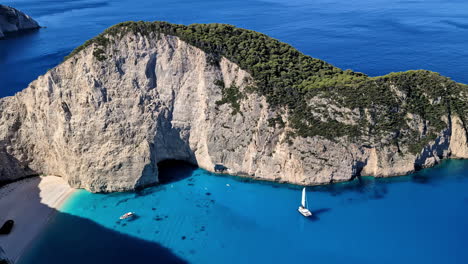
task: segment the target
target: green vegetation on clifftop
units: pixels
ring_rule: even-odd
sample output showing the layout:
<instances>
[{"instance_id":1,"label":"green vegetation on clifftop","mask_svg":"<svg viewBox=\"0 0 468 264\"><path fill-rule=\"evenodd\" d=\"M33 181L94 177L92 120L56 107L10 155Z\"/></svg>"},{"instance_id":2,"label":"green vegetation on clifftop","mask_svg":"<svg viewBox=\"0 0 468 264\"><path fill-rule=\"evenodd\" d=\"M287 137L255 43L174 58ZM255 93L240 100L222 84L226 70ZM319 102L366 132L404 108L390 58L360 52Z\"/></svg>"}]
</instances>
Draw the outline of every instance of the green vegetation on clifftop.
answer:
<instances>
[{"instance_id":1,"label":"green vegetation on clifftop","mask_svg":"<svg viewBox=\"0 0 468 264\"><path fill-rule=\"evenodd\" d=\"M107 29L100 35L84 43L64 59L69 59L89 45L96 44L94 54L98 60L103 61L107 58L104 51L109 43L109 37L119 38L130 32L147 36L158 36L162 34L176 36L186 42L207 52L215 67L220 57L225 57L250 73L254 79L255 91L266 97L269 104L273 109L284 108L289 111L289 126L300 136L320 136L333 140L339 137L347 137L351 140L361 140L361 142L402 145L406 145L411 152L419 152L421 148L447 127L447 117L455 112L463 119L466 115L466 86L455 82L436 73L422 70L394 73L379 77L371 77L349 70L344 71L321 60L306 56L289 45L260 33L224 24L195 24L187 26L160 22L123 22ZM352 122L337 121L337 117L348 118L340 112L331 113L329 109L320 111L316 105L310 103L312 98L321 98L329 104L350 109L357 113ZM223 99L216 104L229 103L233 109L233 114L240 112L239 100L243 97L236 86L226 87L222 84ZM410 125L415 116L424 124L422 132ZM273 118L270 125L275 125L277 118ZM387 142L376 142L383 138Z\"/></svg>"}]
</instances>

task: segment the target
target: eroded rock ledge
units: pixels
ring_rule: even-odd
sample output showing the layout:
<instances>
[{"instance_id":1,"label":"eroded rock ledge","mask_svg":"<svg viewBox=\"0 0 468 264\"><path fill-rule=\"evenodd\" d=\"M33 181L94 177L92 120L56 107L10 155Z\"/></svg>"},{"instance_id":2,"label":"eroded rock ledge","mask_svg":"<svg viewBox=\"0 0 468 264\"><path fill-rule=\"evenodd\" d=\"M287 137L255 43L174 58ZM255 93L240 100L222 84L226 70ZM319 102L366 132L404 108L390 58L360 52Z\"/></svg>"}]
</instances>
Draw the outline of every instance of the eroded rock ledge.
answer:
<instances>
[{"instance_id":1,"label":"eroded rock ledge","mask_svg":"<svg viewBox=\"0 0 468 264\"><path fill-rule=\"evenodd\" d=\"M144 34L127 32L118 36L107 35L105 46L93 43L82 48L68 59L33 82L24 90L14 96L0 99L0 181L12 180L34 174L61 175L73 187L86 189L93 192L105 192L130 190L158 182L158 162L169 159L188 161L212 172L217 164L222 164L228 169L228 173L261 179L307 185L323 184L349 180L358 175L382 177L406 174L423 167L430 167L447 157L468 158L465 117L454 111L441 114L442 129L415 153L409 151L407 146L376 135L366 135L367 139L351 139L347 136L331 139L321 136L290 136L295 131L289 125L287 108L271 107L266 96L251 90L256 83L253 75L222 55L214 64L213 55L172 35L157 33ZM319 94L307 100L314 110L327 105L328 120L333 117L337 124L354 124L358 118L373 121L372 109L356 109L344 107L332 99ZM406 124L422 138L429 132L430 124L422 117L412 113L406 113ZM395 85L391 91L404 105L409 89ZM226 103L229 86L242 94L235 103ZM283 124L271 122L279 117L284 120ZM310 114L319 115L325 112L317 111Z\"/></svg>"}]
</instances>

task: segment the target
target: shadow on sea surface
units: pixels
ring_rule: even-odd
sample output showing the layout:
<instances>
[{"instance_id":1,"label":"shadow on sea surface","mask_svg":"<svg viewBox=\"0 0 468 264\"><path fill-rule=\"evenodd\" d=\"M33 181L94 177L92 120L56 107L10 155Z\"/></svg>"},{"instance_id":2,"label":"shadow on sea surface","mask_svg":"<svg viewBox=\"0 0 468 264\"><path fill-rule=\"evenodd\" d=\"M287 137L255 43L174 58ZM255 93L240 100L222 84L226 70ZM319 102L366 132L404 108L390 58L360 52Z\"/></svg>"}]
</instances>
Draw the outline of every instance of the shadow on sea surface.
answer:
<instances>
[{"instance_id":1,"label":"shadow on sea surface","mask_svg":"<svg viewBox=\"0 0 468 264\"><path fill-rule=\"evenodd\" d=\"M29 35L31 36L36 34L39 32L40 28L35 28L37 29L24 29L19 31L11 32L5 32L4 40L7 39L11 39L27 37Z\"/></svg>"},{"instance_id":2,"label":"shadow on sea surface","mask_svg":"<svg viewBox=\"0 0 468 264\"><path fill-rule=\"evenodd\" d=\"M156 191L160 191L164 189L171 184L185 179L190 177L188 185L194 185L195 179L192 177L194 173L199 167L184 161L176 160L165 160L158 163L158 175L159 183L153 186L149 186L133 191L126 192L131 194L135 197L127 197L118 201L115 205L117 206L128 201L133 198L149 195ZM116 192L112 193L106 193L105 195L109 197L119 197L124 192Z\"/></svg>"},{"instance_id":3,"label":"shadow on sea surface","mask_svg":"<svg viewBox=\"0 0 468 264\"><path fill-rule=\"evenodd\" d=\"M383 199L388 193L388 185L404 182L409 182L431 186L435 186L439 183L448 179L455 180L466 178L468 174L464 173L468 168L468 160L448 159L433 167L422 169L414 173L407 175L397 176L382 178L377 178L370 176L359 176L350 181L316 186L309 186L307 191L318 192L326 192L333 196L339 196L346 193L358 193L366 200L374 200ZM294 190L301 190L303 186L293 184L268 181L256 178L243 177L225 174L211 173L213 176L222 177L228 177L240 182L256 184L268 185L274 188L286 188ZM186 175L186 177L191 176L191 173Z\"/></svg>"},{"instance_id":4,"label":"shadow on sea surface","mask_svg":"<svg viewBox=\"0 0 468 264\"><path fill-rule=\"evenodd\" d=\"M79 217L66 213L55 211L56 215L51 220L47 227L39 234L38 238L30 244L24 255L19 260L16 264L80 264L84 263L91 264L100 264L111 263L115 264L144 263L186 263L186 261L175 255L172 251L157 243L144 240L115 231L98 224L88 219ZM41 204L37 206L49 207L39 202L41 201L39 188L36 188L36 192L28 194L31 200ZM15 229L22 229L28 227L20 226L15 226ZM40 243L40 240L48 241L48 243ZM15 235L14 231L10 235Z\"/></svg>"},{"instance_id":5,"label":"shadow on sea surface","mask_svg":"<svg viewBox=\"0 0 468 264\"><path fill-rule=\"evenodd\" d=\"M320 216L323 214L328 212L331 211L331 208L320 208L322 209L312 210L311 209L312 214L313 215L307 218L308 219L312 221L316 221L320 220Z\"/></svg>"}]
</instances>

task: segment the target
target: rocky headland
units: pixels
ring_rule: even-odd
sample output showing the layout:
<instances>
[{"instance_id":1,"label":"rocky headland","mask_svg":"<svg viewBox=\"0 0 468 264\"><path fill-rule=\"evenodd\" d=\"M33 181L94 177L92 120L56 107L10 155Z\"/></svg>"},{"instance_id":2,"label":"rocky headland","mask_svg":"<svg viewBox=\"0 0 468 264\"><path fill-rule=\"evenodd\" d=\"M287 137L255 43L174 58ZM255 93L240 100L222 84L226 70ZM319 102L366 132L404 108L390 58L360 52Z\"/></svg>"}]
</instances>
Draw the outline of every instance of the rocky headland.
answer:
<instances>
[{"instance_id":1,"label":"rocky headland","mask_svg":"<svg viewBox=\"0 0 468 264\"><path fill-rule=\"evenodd\" d=\"M0 99L0 181L11 181L32 175L45 174L62 176L72 187L86 189L93 192L105 192L131 190L158 182L158 163L165 160L183 160L213 172L217 164L231 174L259 179L309 185L347 181L361 175L384 177L407 174L436 164L443 158L468 158L466 121L468 117L466 110L468 87L433 72L418 70L373 77L348 70L344 71L325 62L305 55L288 45L256 32L221 24L196 24L187 26L158 22L125 22L112 27L75 50L62 63L34 81L24 90L14 96Z\"/></svg>"},{"instance_id":2,"label":"rocky headland","mask_svg":"<svg viewBox=\"0 0 468 264\"><path fill-rule=\"evenodd\" d=\"M12 7L6 6L0 4L0 38L3 38L5 35L5 33L15 32L25 30L36 29L40 28L39 24L33 19L29 16L18 10Z\"/></svg>"}]
</instances>

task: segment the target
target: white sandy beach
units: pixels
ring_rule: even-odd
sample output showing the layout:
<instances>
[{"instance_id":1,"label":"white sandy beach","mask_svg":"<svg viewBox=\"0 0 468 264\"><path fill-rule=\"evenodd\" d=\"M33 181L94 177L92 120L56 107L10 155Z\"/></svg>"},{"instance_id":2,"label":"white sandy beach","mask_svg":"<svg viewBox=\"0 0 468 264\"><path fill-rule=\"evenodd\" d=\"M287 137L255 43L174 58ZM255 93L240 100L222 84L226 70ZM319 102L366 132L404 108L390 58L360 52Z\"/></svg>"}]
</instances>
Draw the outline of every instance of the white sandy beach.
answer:
<instances>
[{"instance_id":1,"label":"white sandy beach","mask_svg":"<svg viewBox=\"0 0 468 264\"><path fill-rule=\"evenodd\" d=\"M16 222L12 231L9 235L0 235L0 244L9 259L15 263L19 258L30 242L37 236L47 223L50 218L74 191L62 178L54 176L42 176L18 181L5 186L0 189L0 225L10 218Z\"/></svg>"}]
</instances>

